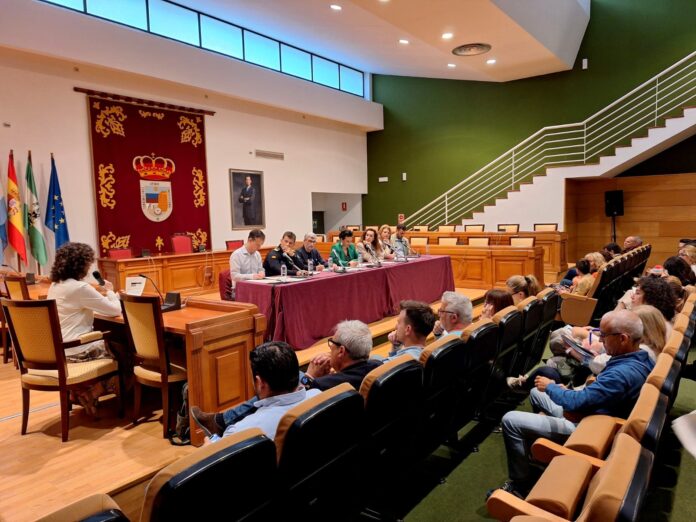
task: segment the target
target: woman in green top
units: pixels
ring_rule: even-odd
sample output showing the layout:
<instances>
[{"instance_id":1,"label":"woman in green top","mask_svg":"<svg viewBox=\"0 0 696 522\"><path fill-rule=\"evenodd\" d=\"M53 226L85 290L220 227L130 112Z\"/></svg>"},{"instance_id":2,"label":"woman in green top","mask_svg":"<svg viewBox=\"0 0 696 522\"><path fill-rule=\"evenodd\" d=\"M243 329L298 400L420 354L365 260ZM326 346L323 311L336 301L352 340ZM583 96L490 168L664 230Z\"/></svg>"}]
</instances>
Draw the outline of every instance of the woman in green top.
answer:
<instances>
[{"instance_id":1,"label":"woman in green top","mask_svg":"<svg viewBox=\"0 0 696 522\"><path fill-rule=\"evenodd\" d=\"M353 234L351 230L342 230L339 235L339 241L332 247L330 256L334 263L343 267L350 266L352 267L357 265L358 255L357 249L353 243Z\"/></svg>"}]
</instances>

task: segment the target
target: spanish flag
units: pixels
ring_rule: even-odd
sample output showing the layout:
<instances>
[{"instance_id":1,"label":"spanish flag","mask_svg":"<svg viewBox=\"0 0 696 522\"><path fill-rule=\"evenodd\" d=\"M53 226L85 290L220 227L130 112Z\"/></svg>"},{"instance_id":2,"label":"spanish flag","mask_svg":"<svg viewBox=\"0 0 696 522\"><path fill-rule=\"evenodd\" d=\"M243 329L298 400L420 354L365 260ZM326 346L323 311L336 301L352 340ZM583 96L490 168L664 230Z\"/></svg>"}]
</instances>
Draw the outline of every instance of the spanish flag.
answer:
<instances>
[{"instance_id":1,"label":"spanish flag","mask_svg":"<svg viewBox=\"0 0 696 522\"><path fill-rule=\"evenodd\" d=\"M27 255L24 234L24 219L21 202L17 176L15 171L13 153L11 149L9 157L8 170L8 196L7 209L8 214L7 227L9 245L14 248L24 263L27 263Z\"/></svg>"}]
</instances>

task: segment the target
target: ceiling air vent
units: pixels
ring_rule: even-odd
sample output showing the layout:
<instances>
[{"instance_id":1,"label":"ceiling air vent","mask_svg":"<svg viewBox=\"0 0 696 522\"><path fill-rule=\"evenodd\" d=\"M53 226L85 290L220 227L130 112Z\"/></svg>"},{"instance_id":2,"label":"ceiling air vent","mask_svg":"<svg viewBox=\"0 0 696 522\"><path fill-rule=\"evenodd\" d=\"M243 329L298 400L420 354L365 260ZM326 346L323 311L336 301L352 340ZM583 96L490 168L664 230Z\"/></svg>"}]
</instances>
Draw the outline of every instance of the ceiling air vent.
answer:
<instances>
[{"instance_id":1,"label":"ceiling air vent","mask_svg":"<svg viewBox=\"0 0 696 522\"><path fill-rule=\"evenodd\" d=\"M284 160L284 153L280 152L267 151L263 150L258 150L258 148L255 152L255 157L260 158L270 159L277 160Z\"/></svg>"},{"instance_id":2,"label":"ceiling air vent","mask_svg":"<svg viewBox=\"0 0 696 522\"><path fill-rule=\"evenodd\" d=\"M491 45L484 43L471 43L469 44L465 44L457 47L452 50L452 54L459 56L473 56L483 54L491 50Z\"/></svg>"}]
</instances>

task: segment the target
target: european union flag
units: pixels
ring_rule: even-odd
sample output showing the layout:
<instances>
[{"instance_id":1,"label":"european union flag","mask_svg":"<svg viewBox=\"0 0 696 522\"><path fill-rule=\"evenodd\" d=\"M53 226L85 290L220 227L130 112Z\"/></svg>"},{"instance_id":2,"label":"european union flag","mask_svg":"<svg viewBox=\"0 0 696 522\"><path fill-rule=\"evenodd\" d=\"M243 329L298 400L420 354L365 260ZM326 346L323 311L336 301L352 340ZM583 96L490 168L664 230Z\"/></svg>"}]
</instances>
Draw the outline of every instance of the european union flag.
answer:
<instances>
[{"instance_id":1,"label":"european union flag","mask_svg":"<svg viewBox=\"0 0 696 522\"><path fill-rule=\"evenodd\" d=\"M70 241L61 192L55 161L51 153L51 175L46 208L46 214L45 223L46 227L54 232L55 238L55 248L56 250L63 244Z\"/></svg>"}]
</instances>

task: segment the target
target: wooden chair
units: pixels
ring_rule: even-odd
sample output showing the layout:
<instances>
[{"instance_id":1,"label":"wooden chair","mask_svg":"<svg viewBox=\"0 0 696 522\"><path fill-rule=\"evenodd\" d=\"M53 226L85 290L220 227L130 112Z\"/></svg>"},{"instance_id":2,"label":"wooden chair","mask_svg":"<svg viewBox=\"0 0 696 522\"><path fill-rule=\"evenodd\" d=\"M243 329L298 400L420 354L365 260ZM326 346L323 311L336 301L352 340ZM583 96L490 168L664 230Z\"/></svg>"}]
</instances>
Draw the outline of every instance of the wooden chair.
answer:
<instances>
[{"instance_id":1,"label":"wooden chair","mask_svg":"<svg viewBox=\"0 0 696 522\"><path fill-rule=\"evenodd\" d=\"M353 231L354 232L362 230L360 225L346 225L345 228L347 230Z\"/></svg>"},{"instance_id":2,"label":"wooden chair","mask_svg":"<svg viewBox=\"0 0 696 522\"><path fill-rule=\"evenodd\" d=\"M437 231L440 232L447 233L451 233L455 231L455 225L440 225Z\"/></svg>"},{"instance_id":3,"label":"wooden chair","mask_svg":"<svg viewBox=\"0 0 696 522\"><path fill-rule=\"evenodd\" d=\"M1 306L0 309L0 342L2 346L3 352L3 364L6 364L8 361L11 354L14 358L13 352L11 348L11 344L8 338L9 332L6 320Z\"/></svg>"},{"instance_id":4,"label":"wooden chair","mask_svg":"<svg viewBox=\"0 0 696 522\"><path fill-rule=\"evenodd\" d=\"M415 232L428 232L429 230L429 225L416 225L411 229Z\"/></svg>"},{"instance_id":5,"label":"wooden chair","mask_svg":"<svg viewBox=\"0 0 696 522\"><path fill-rule=\"evenodd\" d=\"M136 359L138 363L134 368L135 383L134 396L133 424L136 424L140 418L141 390L142 385L161 389L163 413L162 419L163 425L163 436L167 438L169 430L171 386L185 382L187 376L185 368L170 363L168 351L164 342L164 329L159 297L155 296L137 296L121 294L121 300L124 319L131 343L136 352Z\"/></svg>"},{"instance_id":6,"label":"wooden chair","mask_svg":"<svg viewBox=\"0 0 696 522\"><path fill-rule=\"evenodd\" d=\"M316 234L317 242L326 242L326 235L324 234Z\"/></svg>"},{"instance_id":7,"label":"wooden chair","mask_svg":"<svg viewBox=\"0 0 696 522\"><path fill-rule=\"evenodd\" d=\"M225 242L227 251L233 251L243 246L245 241L241 240L226 240Z\"/></svg>"},{"instance_id":8,"label":"wooden chair","mask_svg":"<svg viewBox=\"0 0 696 522\"><path fill-rule=\"evenodd\" d=\"M21 374L20 379L22 390L22 418L21 435L26 434L30 407L30 390L51 391L58 391L60 396L62 442L68 441L70 403L69 396L70 391L76 390L115 375L119 376L119 399L121 399L121 413L124 409L121 394L123 383L117 362L112 359L98 359L80 363L66 363L64 350L101 339L104 335L100 332L90 332L73 341L63 342L59 319L55 300L35 300L15 301L2 299L2 305L7 319L14 348Z\"/></svg>"},{"instance_id":9,"label":"wooden chair","mask_svg":"<svg viewBox=\"0 0 696 522\"><path fill-rule=\"evenodd\" d=\"M519 224L499 224L497 228L498 232L517 233L519 232Z\"/></svg>"},{"instance_id":10,"label":"wooden chair","mask_svg":"<svg viewBox=\"0 0 696 522\"><path fill-rule=\"evenodd\" d=\"M428 243L428 238L426 237L412 237L411 236L410 241L411 246L426 246Z\"/></svg>"},{"instance_id":11,"label":"wooden chair","mask_svg":"<svg viewBox=\"0 0 696 522\"><path fill-rule=\"evenodd\" d=\"M467 225L464 225L464 231L467 232L484 232L485 228L485 225L481 224L471 224Z\"/></svg>"},{"instance_id":12,"label":"wooden chair","mask_svg":"<svg viewBox=\"0 0 696 522\"><path fill-rule=\"evenodd\" d=\"M5 285L9 299L14 300L30 300L27 284L24 276L16 275L7 275L5 278Z\"/></svg>"},{"instance_id":13,"label":"wooden chair","mask_svg":"<svg viewBox=\"0 0 696 522\"><path fill-rule=\"evenodd\" d=\"M513 247L525 247L527 248L535 246L535 237L511 237L510 240L510 245Z\"/></svg>"},{"instance_id":14,"label":"wooden chair","mask_svg":"<svg viewBox=\"0 0 696 522\"><path fill-rule=\"evenodd\" d=\"M438 237L438 245L447 246L456 246L458 241L458 238L454 237Z\"/></svg>"},{"instance_id":15,"label":"wooden chair","mask_svg":"<svg viewBox=\"0 0 696 522\"><path fill-rule=\"evenodd\" d=\"M468 239L468 245L471 246L489 246L490 238L488 237L471 237L469 238Z\"/></svg>"},{"instance_id":16,"label":"wooden chair","mask_svg":"<svg viewBox=\"0 0 696 522\"><path fill-rule=\"evenodd\" d=\"M171 236L171 247L173 253L193 253L193 241L190 235L186 233L176 233Z\"/></svg>"},{"instance_id":17,"label":"wooden chair","mask_svg":"<svg viewBox=\"0 0 696 522\"><path fill-rule=\"evenodd\" d=\"M558 229L558 223L535 223L533 227L534 232L540 231L538 232L545 231L543 232L553 231L557 231Z\"/></svg>"},{"instance_id":18,"label":"wooden chair","mask_svg":"<svg viewBox=\"0 0 696 522\"><path fill-rule=\"evenodd\" d=\"M277 475L275 445L258 427L241 431L180 458L158 472L147 485L140 516L140 522L183 520L272 520L277 518L268 512L276 492L275 479ZM73 503L42 518L38 522L61 522L76 521L105 522L128 521L118 504L107 494L95 494ZM234 502L223 502L232 490L235 496Z\"/></svg>"},{"instance_id":19,"label":"wooden chair","mask_svg":"<svg viewBox=\"0 0 696 522\"><path fill-rule=\"evenodd\" d=\"M107 251L107 257L111 259L128 259L134 257L131 248L112 248Z\"/></svg>"}]
</instances>

